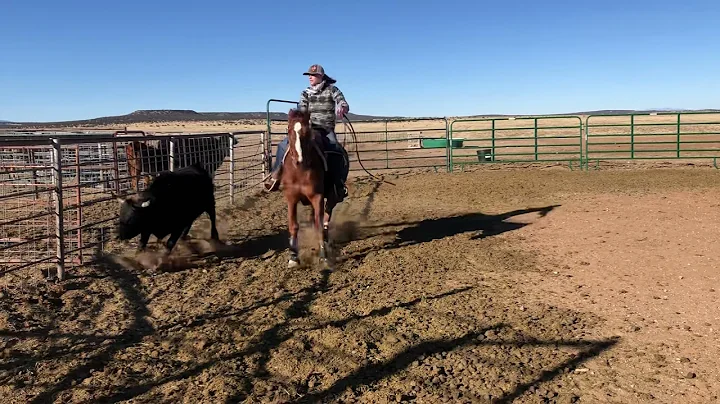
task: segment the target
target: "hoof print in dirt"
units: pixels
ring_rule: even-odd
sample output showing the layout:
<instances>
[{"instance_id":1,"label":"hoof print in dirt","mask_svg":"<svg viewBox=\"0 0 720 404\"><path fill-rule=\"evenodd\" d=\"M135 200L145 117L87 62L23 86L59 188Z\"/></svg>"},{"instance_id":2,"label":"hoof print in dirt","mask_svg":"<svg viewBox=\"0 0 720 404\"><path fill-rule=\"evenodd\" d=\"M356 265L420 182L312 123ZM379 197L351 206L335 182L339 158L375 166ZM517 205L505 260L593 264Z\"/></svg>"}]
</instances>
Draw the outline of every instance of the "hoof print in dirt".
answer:
<instances>
[{"instance_id":1,"label":"hoof print in dirt","mask_svg":"<svg viewBox=\"0 0 720 404\"><path fill-rule=\"evenodd\" d=\"M205 258L205 262L209 264L218 264L222 262L222 258L217 256L212 255Z\"/></svg>"},{"instance_id":2,"label":"hoof print in dirt","mask_svg":"<svg viewBox=\"0 0 720 404\"><path fill-rule=\"evenodd\" d=\"M271 258L275 256L276 252L275 250L272 250L268 251L259 257L264 260Z\"/></svg>"}]
</instances>

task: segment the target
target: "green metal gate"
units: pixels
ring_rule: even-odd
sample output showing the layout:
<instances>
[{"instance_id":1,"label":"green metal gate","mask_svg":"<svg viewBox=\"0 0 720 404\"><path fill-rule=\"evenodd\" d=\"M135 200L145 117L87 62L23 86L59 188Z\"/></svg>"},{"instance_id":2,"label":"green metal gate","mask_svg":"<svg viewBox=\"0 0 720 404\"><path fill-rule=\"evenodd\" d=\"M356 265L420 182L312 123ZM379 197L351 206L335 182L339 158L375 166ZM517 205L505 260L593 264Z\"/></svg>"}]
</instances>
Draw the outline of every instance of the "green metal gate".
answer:
<instances>
[{"instance_id":1,"label":"green metal gate","mask_svg":"<svg viewBox=\"0 0 720 404\"><path fill-rule=\"evenodd\" d=\"M354 122L357 133L357 143L340 130L337 137L347 145L351 160L351 171L362 169L357 160L358 154L367 170L422 169L444 169L449 172L466 166L493 163L566 163L572 170L574 166L587 169L593 164L598 168L601 161L642 160L712 160L717 169L720 156L720 112L715 112L658 113L602 115L590 115L584 120L578 115L460 119L450 122L445 118L391 119ZM267 105L267 151L271 156L273 148L285 135L284 127L281 133L277 125L273 131L270 109L271 102L297 105L296 101L270 99Z\"/></svg>"},{"instance_id":2,"label":"green metal gate","mask_svg":"<svg viewBox=\"0 0 720 404\"><path fill-rule=\"evenodd\" d=\"M367 170L377 172L384 170L419 169L446 170L448 154L445 144L447 138L448 122L446 118L434 118L355 120L351 121L355 130L355 137L339 123L336 128L336 135L339 141L344 144L349 155L351 172ZM286 135L286 123L273 119L270 107L271 103L292 104L289 108L296 107L298 102L271 98L266 104L267 122L267 139L268 161L275 156L278 144ZM279 122L283 125L282 129L278 127Z\"/></svg>"},{"instance_id":3,"label":"green metal gate","mask_svg":"<svg viewBox=\"0 0 720 404\"><path fill-rule=\"evenodd\" d=\"M572 168L574 162L581 168L583 159L582 134L582 119L578 116L544 116L542 117L466 119L455 120L449 124L447 145L448 149L448 170L453 171L455 166L460 166L493 163L521 163L544 162L566 163Z\"/></svg>"},{"instance_id":4,"label":"green metal gate","mask_svg":"<svg viewBox=\"0 0 720 404\"><path fill-rule=\"evenodd\" d=\"M708 112L692 112L688 113L668 113L597 115L589 115L586 121L585 165L588 169L591 163L595 163L595 167L599 167L601 161L636 160L672 160L676 159L693 160L712 159L717 169L717 160L720 155L720 113Z\"/></svg>"}]
</instances>

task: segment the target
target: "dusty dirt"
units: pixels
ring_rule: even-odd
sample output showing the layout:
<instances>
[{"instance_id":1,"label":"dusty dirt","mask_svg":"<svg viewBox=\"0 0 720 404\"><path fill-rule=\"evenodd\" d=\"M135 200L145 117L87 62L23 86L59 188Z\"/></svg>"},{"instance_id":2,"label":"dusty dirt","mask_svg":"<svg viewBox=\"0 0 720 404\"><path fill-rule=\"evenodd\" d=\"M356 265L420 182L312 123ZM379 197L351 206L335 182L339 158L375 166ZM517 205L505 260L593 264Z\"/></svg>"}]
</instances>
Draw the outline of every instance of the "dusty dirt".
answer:
<instances>
[{"instance_id":1,"label":"dusty dirt","mask_svg":"<svg viewBox=\"0 0 720 404\"><path fill-rule=\"evenodd\" d=\"M720 173L706 168L580 171L553 168L386 176L394 185L359 179L350 183L351 197L337 208L332 231L338 261L330 271L314 263L312 246L304 243L305 268L287 270L286 210L280 194L261 195L232 210L220 212L221 234L228 246L211 246L205 218L175 253L173 271L153 273L137 263L153 257L133 257L131 245L113 255L98 255L98 265L72 270L71 278L60 284L46 283L39 271L16 272L0 278L0 397L3 403L169 402L418 402L625 403L629 402L716 403L720 392L720 325L717 229L720 222ZM309 240L306 219L303 241Z\"/></svg>"}]
</instances>

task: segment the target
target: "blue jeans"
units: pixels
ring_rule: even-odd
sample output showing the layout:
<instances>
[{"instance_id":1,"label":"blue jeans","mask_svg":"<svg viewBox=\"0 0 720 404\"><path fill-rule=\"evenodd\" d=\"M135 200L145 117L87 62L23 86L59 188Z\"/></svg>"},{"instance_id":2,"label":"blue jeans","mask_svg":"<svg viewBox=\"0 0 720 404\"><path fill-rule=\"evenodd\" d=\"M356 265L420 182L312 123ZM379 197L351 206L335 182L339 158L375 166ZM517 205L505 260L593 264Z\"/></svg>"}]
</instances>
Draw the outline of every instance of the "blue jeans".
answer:
<instances>
[{"instance_id":1,"label":"blue jeans","mask_svg":"<svg viewBox=\"0 0 720 404\"><path fill-rule=\"evenodd\" d=\"M283 159L289 145L289 139L287 136L279 143L275 159L273 166L273 171L277 170L283 162ZM342 147L337 140L335 132L330 132L326 135L330 143L332 148L336 151L344 154ZM343 184L347 181L349 171L345 166L337 168L341 170ZM335 167L329 167L330 171Z\"/></svg>"}]
</instances>

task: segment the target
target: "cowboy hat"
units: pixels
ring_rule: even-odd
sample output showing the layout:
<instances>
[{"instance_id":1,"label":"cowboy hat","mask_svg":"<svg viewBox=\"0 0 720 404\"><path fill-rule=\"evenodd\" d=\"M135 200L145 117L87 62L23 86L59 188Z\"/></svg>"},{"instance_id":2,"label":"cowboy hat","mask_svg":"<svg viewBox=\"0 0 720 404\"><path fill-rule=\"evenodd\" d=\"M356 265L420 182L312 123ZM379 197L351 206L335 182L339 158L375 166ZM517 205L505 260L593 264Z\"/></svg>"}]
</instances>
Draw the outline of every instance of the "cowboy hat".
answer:
<instances>
[{"instance_id":1,"label":"cowboy hat","mask_svg":"<svg viewBox=\"0 0 720 404\"><path fill-rule=\"evenodd\" d=\"M337 81L326 74L325 73L323 66L319 64L314 64L309 67L309 68L307 72L303 73L303 75L315 75L322 76L326 82L330 83L334 83Z\"/></svg>"}]
</instances>

